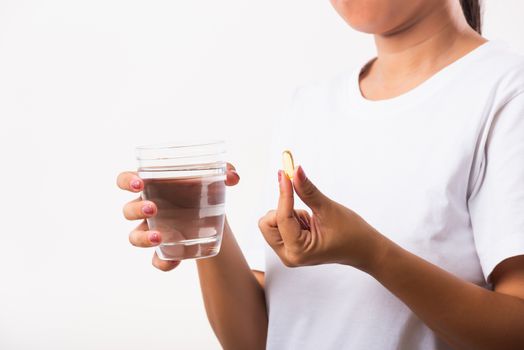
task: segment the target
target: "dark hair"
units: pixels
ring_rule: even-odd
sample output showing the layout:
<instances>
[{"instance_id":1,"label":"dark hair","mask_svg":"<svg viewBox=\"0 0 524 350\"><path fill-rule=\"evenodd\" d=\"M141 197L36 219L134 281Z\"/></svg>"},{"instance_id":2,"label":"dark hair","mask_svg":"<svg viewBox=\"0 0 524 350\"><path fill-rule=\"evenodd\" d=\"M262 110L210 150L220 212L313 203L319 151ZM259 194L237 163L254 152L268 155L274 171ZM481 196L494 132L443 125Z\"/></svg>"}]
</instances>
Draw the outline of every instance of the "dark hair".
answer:
<instances>
[{"instance_id":1,"label":"dark hair","mask_svg":"<svg viewBox=\"0 0 524 350\"><path fill-rule=\"evenodd\" d=\"M482 24L481 7L480 0L459 0L466 19L469 25L476 31L480 34L482 33Z\"/></svg>"}]
</instances>

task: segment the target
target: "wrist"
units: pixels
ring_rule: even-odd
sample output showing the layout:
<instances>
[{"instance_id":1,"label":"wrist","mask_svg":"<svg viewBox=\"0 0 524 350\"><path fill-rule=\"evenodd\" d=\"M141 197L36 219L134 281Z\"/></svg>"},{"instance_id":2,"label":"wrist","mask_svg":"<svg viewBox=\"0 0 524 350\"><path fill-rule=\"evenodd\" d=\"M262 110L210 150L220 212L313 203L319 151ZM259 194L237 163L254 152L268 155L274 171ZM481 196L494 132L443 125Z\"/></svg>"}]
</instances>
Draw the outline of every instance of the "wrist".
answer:
<instances>
[{"instance_id":1,"label":"wrist","mask_svg":"<svg viewBox=\"0 0 524 350\"><path fill-rule=\"evenodd\" d=\"M365 252L361 260L361 263L357 266L353 266L372 276L379 275L383 267L387 264L391 253L397 246L395 243L374 229L369 234L369 239L361 251Z\"/></svg>"},{"instance_id":2,"label":"wrist","mask_svg":"<svg viewBox=\"0 0 524 350\"><path fill-rule=\"evenodd\" d=\"M387 264L389 253L394 247L394 243L383 235L376 231L374 242L374 248L370 255L371 255L368 263L364 271L369 274L373 276L379 273L380 269L386 264Z\"/></svg>"}]
</instances>

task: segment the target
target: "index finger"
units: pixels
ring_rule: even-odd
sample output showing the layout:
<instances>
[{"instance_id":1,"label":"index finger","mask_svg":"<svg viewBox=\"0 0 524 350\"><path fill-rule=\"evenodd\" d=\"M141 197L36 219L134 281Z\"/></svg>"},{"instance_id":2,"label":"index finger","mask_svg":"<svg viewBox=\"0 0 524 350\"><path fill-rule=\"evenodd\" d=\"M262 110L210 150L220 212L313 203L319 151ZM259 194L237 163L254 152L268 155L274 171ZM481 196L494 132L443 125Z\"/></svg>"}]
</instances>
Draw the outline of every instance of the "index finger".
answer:
<instances>
[{"instance_id":1,"label":"index finger","mask_svg":"<svg viewBox=\"0 0 524 350\"><path fill-rule=\"evenodd\" d=\"M285 242L287 237L292 238L296 235L296 232L300 232L300 225L296 218L294 208L294 197L292 184L290 179L281 169L279 172L279 183L280 193L277 210L277 221L279 230Z\"/></svg>"},{"instance_id":2,"label":"index finger","mask_svg":"<svg viewBox=\"0 0 524 350\"><path fill-rule=\"evenodd\" d=\"M129 191L134 192L140 192L143 188L143 180L138 176L136 172L125 171L119 174L117 178L117 184L119 188Z\"/></svg>"}]
</instances>

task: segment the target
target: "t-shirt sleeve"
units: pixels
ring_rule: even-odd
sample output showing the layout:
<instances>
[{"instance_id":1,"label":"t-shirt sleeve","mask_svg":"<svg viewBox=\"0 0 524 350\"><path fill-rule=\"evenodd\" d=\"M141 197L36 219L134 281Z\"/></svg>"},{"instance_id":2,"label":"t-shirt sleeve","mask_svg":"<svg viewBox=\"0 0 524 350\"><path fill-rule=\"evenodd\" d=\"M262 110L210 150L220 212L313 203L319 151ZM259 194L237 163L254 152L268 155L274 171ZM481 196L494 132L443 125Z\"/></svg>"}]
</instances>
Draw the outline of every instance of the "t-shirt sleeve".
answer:
<instances>
[{"instance_id":1,"label":"t-shirt sleeve","mask_svg":"<svg viewBox=\"0 0 524 350\"><path fill-rule=\"evenodd\" d=\"M470 197L468 203L475 243L483 272L487 282L494 268L505 259L524 254L524 91L512 98L495 113L488 130L482 156L482 172L477 181L479 184L476 191Z\"/></svg>"}]
</instances>

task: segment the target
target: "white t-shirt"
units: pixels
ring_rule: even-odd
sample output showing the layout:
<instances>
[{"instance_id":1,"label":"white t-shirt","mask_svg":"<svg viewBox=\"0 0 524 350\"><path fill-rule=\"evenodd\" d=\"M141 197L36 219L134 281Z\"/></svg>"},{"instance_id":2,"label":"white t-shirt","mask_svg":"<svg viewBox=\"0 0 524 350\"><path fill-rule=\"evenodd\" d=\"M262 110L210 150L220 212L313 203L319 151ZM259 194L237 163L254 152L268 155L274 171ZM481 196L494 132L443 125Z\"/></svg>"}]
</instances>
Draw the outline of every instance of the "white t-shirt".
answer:
<instances>
[{"instance_id":1,"label":"white t-shirt","mask_svg":"<svg viewBox=\"0 0 524 350\"><path fill-rule=\"evenodd\" d=\"M366 100L361 94L358 83L359 70L297 89L293 102L293 106L280 125L272 152L275 156L271 164L270 186L267 191L267 201L259 216L276 207L278 194L276 175L282 150L290 149L309 177L324 194L355 211L383 234L411 252L437 265L464 280L489 288L487 280L494 267L504 259L524 253L524 59L499 42L488 42L444 69L416 88L396 98L379 101ZM267 304L269 312L268 349L341 349L372 350L449 349L446 345L404 304L370 276L349 266L330 264L311 267L287 268L264 242ZM260 255L249 249L246 255L253 269L262 269Z\"/></svg>"}]
</instances>

